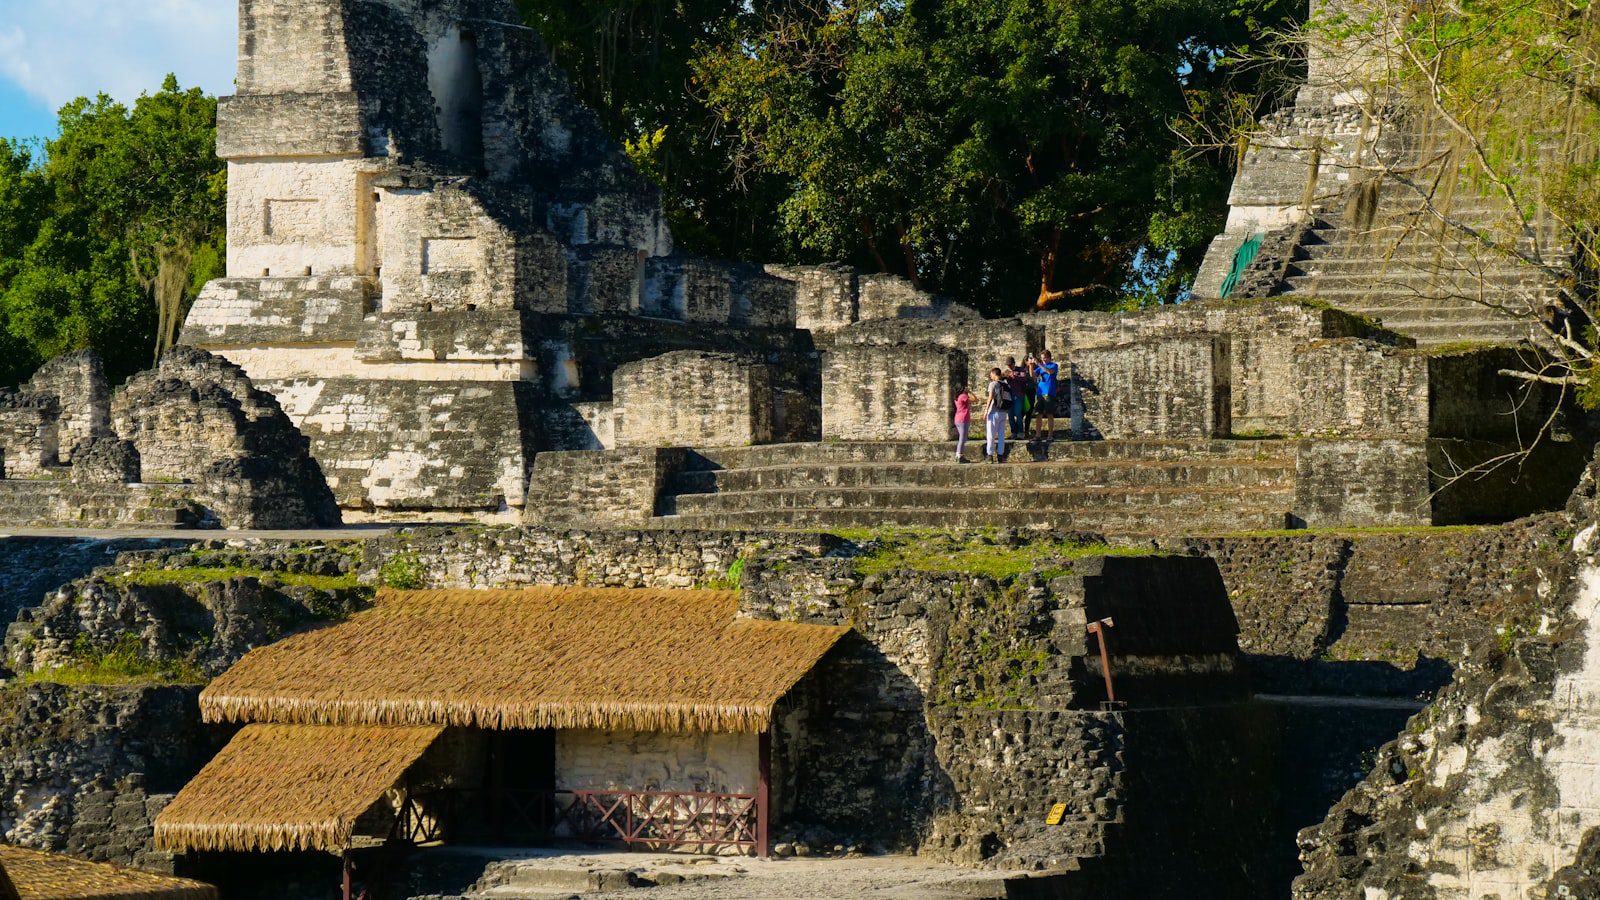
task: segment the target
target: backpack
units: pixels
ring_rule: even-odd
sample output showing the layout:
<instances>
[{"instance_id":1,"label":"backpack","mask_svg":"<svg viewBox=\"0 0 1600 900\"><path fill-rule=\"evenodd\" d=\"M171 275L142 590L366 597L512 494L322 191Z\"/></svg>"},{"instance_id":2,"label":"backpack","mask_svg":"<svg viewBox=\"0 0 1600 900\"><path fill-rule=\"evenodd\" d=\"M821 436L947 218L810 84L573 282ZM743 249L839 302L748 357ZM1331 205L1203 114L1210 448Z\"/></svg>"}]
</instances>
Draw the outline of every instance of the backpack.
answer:
<instances>
[{"instance_id":1,"label":"backpack","mask_svg":"<svg viewBox=\"0 0 1600 900\"><path fill-rule=\"evenodd\" d=\"M1003 378L997 383L1000 385L999 394L999 402L1001 406L1008 409L1013 404L1014 398L1011 390L1006 380Z\"/></svg>"}]
</instances>

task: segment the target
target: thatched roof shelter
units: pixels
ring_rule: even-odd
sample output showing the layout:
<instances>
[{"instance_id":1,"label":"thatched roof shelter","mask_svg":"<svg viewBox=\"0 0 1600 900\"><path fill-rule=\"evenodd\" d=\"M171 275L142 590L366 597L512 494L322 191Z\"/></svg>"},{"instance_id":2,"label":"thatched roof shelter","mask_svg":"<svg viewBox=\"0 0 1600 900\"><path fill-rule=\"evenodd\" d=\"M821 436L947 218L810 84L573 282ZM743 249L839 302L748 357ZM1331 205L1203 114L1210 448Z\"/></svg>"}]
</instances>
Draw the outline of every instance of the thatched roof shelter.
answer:
<instances>
[{"instance_id":1,"label":"thatched roof shelter","mask_svg":"<svg viewBox=\"0 0 1600 900\"><path fill-rule=\"evenodd\" d=\"M0 900L150 900L217 900L216 888L199 882L81 860L71 857L0 844Z\"/></svg>"},{"instance_id":2,"label":"thatched roof shelter","mask_svg":"<svg viewBox=\"0 0 1600 900\"><path fill-rule=\"evenodd\" d=\"M451 725L490 729L587 728L619 730L757 732L768 729L774 706L849 629L738 618L735 592L545 587L520 590L382 591L373 608L338 624L294 636L251 652L201 693L201 710L206 721L346 725Z\"/></svg>"},{"instance_id":3,"label":"thatched roof shelter","mask_svg":"<svg viewBox=\"0 0 1600 900\"><path fill-rule=\"evenodd\" d=\"M401 779L407 768L423 754L444 729L438 726L416 727L253 725L245 727L164 809L155 822L156 847L169 852L339 850L349 846L357 819Z\"/></svg>"},{"instance_id":4,"label":"thatched roof shelter","mask_svg":"<svg viewBox=\"0 0 1600 900\"><path fill-rule=\"evenodd\" d=\"M261 852L315 850L338 852L349 846L357 820L392 788L443 731L442 727L254 725L245 727L164 809L155 822L156 847L169 852L208 851Z\"/></svg>"}]
</instances>

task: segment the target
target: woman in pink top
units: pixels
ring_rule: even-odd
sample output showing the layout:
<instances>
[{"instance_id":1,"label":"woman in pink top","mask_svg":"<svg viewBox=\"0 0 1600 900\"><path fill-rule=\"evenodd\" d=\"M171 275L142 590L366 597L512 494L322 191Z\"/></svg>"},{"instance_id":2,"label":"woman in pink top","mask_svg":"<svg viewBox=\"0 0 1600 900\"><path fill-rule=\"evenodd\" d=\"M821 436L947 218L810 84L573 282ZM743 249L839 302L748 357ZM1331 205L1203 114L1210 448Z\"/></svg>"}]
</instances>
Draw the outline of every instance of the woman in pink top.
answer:
<instances>
[{"instance_id":1,"label":"woman in pink top","mask_svg":"<svg viewBox=\"0 0 1600 900\"><path fill-rule=\"evenodd\" d=\"M970 427L972 397L969 386L963 385L956 396L954 401L955 407L954 423L958 436L958 441L956 451L956 462L965 464L964 451Z\"/></svg>"}]
</instances>

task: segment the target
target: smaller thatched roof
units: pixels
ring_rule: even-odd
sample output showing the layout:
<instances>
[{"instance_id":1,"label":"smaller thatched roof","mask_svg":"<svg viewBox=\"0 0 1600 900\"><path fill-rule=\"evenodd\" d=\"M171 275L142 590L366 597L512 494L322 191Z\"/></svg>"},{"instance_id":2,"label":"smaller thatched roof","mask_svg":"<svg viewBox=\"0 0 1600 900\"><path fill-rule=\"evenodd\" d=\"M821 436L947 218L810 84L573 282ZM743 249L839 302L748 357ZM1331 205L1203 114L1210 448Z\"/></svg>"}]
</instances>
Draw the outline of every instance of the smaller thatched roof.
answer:
<instances>
[{"instance_id":1,"label":"smaller thatched roof","mask_svg":"<svg viewBox=\"0 0 1600 900\"><path fill-rule=\"evenodd\" d=\"M166 807L155 822L156 847L169 852L208 851L256 852L310 850L340 852L349 846L356 821L402 778L407 768L424 753L442 731L442 727L347 727L280 725L247 725Z\"/></svg>"},{"instance_id":2,"label":"smaller thatched roof","mask_svg":"<svg viewBox=\"0 0 1600 900\"><path fill-rule=\"evenodd\" d=\"M615 730L751 732L769 728L773 707L849 629L737 618L738 595L727 591L559 588L516 590L381 591L373 608L345 621L253 650L200 695L205 720L354 725L447 725L492 729L589 728Z\"/></svg>"},{"instance_id":3,"label":"smaller thatched roof","mask_svg":"<svg viewBox=\"0 0 1600 900\"><path fill-rule=\"evenodd\" d=\"M217 900L215 887L198 882L81 860L71 857L0 844L0 900L146 900Z\"/></svg>"},{"instance_id":4,"label":"smaller thatched roof","mask_svg":"<svg viewBox=\"0 0 1600 900\"><path fill-rule=\"evenodd\" d=\"M2 862L0 865L0 900L20 900L15 887L11 881L5 868Z\"/></svg>"}]
</instances>

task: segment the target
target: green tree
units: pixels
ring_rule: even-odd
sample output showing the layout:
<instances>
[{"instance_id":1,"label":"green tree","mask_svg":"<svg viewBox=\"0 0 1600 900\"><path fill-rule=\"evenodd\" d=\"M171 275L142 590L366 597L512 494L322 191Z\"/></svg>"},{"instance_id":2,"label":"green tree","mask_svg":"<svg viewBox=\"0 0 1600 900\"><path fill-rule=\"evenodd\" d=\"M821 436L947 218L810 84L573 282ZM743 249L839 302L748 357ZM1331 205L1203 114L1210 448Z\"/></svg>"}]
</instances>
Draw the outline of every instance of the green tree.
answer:
<instances>
[{"instance_id":1,"label":"green tree","mask_svg":"<svg viewBox=\"0 0 1600 900\"><path fill-rule=\"evenodd\" d=\"M0 213L15 208L24 212L0 227L0 320L7 344L5 381L14 384L46 358L87 346L102 353L114 377L121 378L145 365L172 343L184 312L205 280L220 274L225 222L225 169L215 155L215 101L198 89L183 90L170 75L160 92L139 97L131 109L104 96L77 99L60 110L60 137L47 142L40 158L20 152L13 144L0 154Z\"/></svg>"},{"instance_id":2,"label":"green tree","mask_svg":"<svg viewBox=\"0 0 1600 900\"><path fill-rule=\"evenodd\" d=\"M1134 284L1161 300L1179 296L1223 217L1230 161L1223 152L1196 153L1178 132L1224 108L1226 74L1215 64L1219 53L1285 24L1301 4L1268 0L796 0L781 3L524 0L532 23L641 165L661 182L680 241L693 249L754 259L845 260L869 270L895 273L995 312L1068 300L1113 304Z\"/></svg>"},{"instance_id":3,"label":"green tree","mask_svg":"<svg viewBox=\"0 0 1600 900\"><path fill-rule=\"evenodd\" d=\"M735 166L732 156L740 148L726 140L719 117L699 99L693 85L695 62L704 47L725 37L732 22L750 14L741 0L519 0L528 23L537 30L585 103L598 111L609 132L623 142L637 166L660 185L668 219L680 243L708 255L768 260L783 242L772 212L785 185L779 180Z\"/></svg>"}]
</instances>

